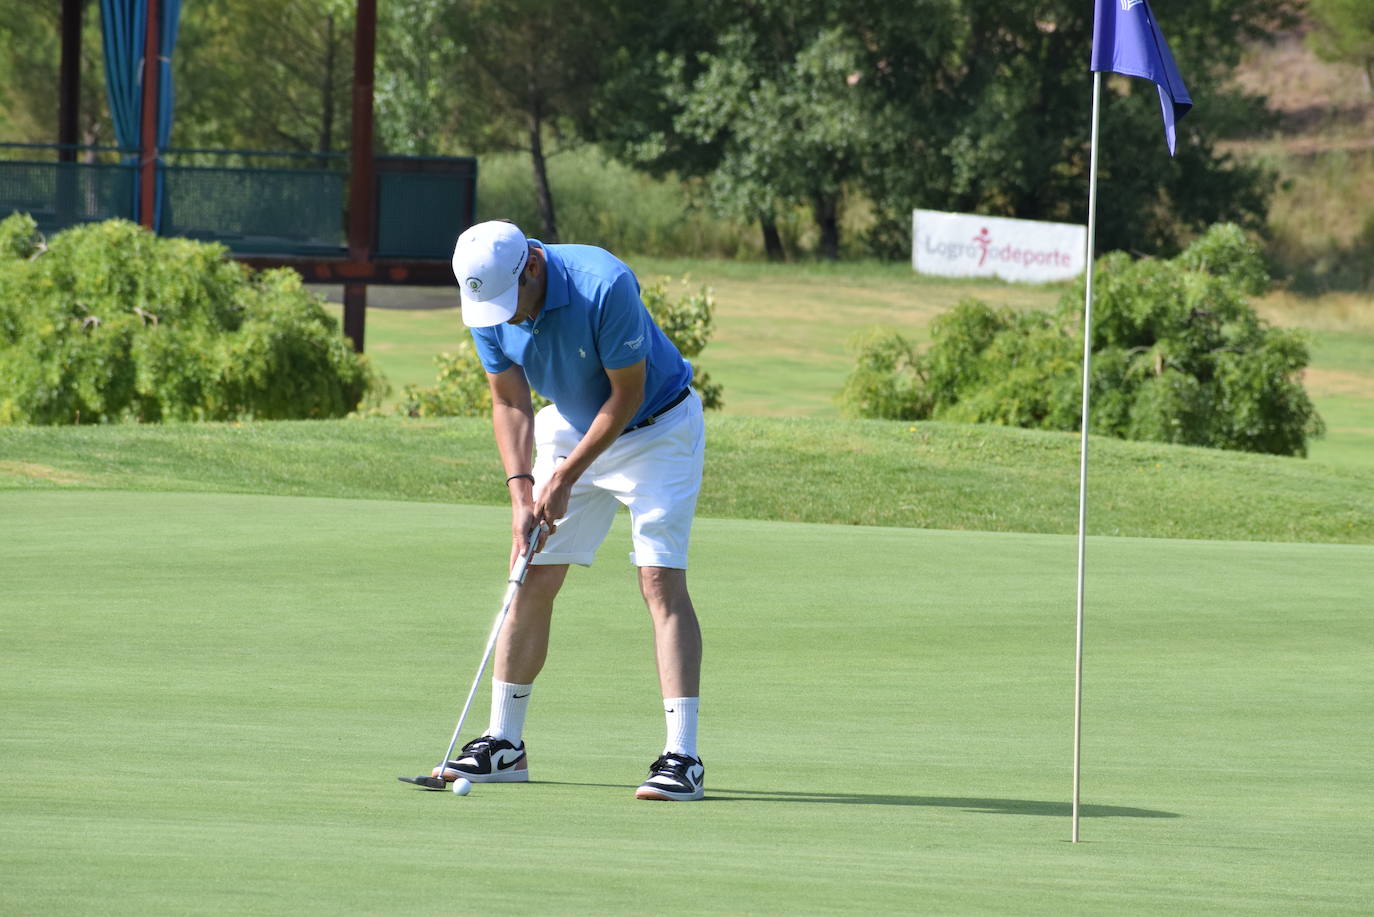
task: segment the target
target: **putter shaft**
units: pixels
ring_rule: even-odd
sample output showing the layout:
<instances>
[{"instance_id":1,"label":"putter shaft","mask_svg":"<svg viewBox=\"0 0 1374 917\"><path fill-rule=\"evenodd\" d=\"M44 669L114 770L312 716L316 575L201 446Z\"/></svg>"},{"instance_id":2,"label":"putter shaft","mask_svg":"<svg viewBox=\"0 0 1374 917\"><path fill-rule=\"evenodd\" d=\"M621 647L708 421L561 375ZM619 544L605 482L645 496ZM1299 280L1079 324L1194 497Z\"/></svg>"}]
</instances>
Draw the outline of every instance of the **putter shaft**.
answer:
<instances>
[{"instance_id":1,"label":"putter shaft","mask_svg":"<svg viewBox=\"0 0 1374 917\"><path fill-rule=\"evenodd\" d=\"M512 567L508 580L508 586L500 609L491 628L482 659L469 691L450 742L438 765L439 779L443 779L444 768L451 757L505 620L516 595L525 578L541 537L549 529L542 520L529 535L526 549Z\"/></svg>"}]
</instances>

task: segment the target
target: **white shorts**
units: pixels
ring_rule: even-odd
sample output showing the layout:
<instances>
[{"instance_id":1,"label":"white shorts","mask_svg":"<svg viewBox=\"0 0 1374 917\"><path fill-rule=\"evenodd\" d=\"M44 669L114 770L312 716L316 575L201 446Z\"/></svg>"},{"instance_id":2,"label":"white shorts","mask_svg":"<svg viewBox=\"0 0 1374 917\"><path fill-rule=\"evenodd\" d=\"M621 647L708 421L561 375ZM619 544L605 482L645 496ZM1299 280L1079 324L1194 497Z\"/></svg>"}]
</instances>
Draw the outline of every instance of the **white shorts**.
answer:
<instances>
[{"instance_id":1,"label":"white shorts","mask_svg":"<svg viewBox=\"0 0 1374 917\"><path fill-rule=\"evenodd\" d=\"M557 521L557 529L531 563L590 565L609 530L620 504L630 510L634 551L629 556L635 566L686 569L689 539L702 477L705 437L701 402L694 390L685 400L657 418L653 424L622 435L599 456L573 486L566 517ZM582 436L551 404L540 410L535 417L535 490L538 494L556 467L578 444Z\"/></svg>"}]
</instances>

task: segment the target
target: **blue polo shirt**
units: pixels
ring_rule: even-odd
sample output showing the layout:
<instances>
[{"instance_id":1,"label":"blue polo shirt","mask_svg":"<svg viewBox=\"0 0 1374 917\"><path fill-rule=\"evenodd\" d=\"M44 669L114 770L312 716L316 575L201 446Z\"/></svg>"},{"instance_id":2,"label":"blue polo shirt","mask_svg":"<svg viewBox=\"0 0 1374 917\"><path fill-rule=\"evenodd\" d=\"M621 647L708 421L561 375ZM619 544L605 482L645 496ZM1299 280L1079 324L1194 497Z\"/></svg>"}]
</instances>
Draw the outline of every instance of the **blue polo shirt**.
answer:
<instances>
[{"instance_id":1,"label":"blue polo shirt","mask_svg":"<svg viewBox=\"0 0 1374 917\"><path fill-rule=\"evenodd\" d=\"M666 406L692 379L693 369L653 320L640 298L638 279L626 265L609 252L594 246L566 244L547 245L530 239L546 253L547 285L544 304L534 321L470 329L481 362L488 372L499 373L516 364L522 367L531 387L552 401L572 426L585 433L612 391L605 370L624 368L646 360L645 399L627 427L641 422Z\"/></svg>"}]
</instances>

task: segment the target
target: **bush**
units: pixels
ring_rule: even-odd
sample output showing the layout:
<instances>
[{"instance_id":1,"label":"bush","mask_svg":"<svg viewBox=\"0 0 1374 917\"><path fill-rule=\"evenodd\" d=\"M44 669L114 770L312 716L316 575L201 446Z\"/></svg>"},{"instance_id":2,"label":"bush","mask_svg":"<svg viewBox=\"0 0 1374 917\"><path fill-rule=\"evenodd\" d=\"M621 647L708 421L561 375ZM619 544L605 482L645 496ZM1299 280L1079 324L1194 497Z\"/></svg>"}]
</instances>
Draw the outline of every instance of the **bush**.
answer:
<instances>
[{"instance_id":1,"label":"bush","mask_svg":"<svg viewBox=\"0 0 1374 917\"><path fill-rule=\"evenodd\" d=\"M1108 255L1097 262L1094 310L1091 432L1113 436L1284 455L1306 455L1306 439L1325 430L1297 376L1309 361L1305 340L1299 333L1266 326L1245 298L1266 291L1269 281L1259 251L1234 224L1214 227L1174 260L1132 260L1122 252ZM859 340L857 365L838 397L851 416L1004 424L1041 429L1078 430L1081 422L1081 314L1082 285L1061 299L1056 312L998 310L968 299L932 323L932 346L920 355L899 335L889 332Z\"/></svg>"},{"instance_id":2,"label":"bush","mask_svg":"<svg viewBox=\"0 0 1374 917\"><path fill-rule=\"evenodd\" d=\"M462 341L456 353L443 353L434 358L439 370L435 386L427 388L407 385L398 412L413 417L465 416L489 416L491 409L490 394L486 374L469 337ZM675 301L669 298L667 281L661 280L641 290L641 296L653 319L689 361L705 348L714 329L714 297L708 288L702 287L695 292L688 291ZM693 383L707 409L719 409L723 404L722 387L710 379L707 373L694 363ZM536 410L549 402L536 392L534 396Z\"/></svg>"},{"instance_id":3,"label":"bush","mask_svg":"<svg viewBox=\"0 0 1374 917\"><path fill-rule=\"evenodd\" d=\"M72 228L44 243L28 216L16 215L0 222L0 423L57 424L132 421L319 418L345 416L369 395L380 397L386 387L363 356L355 354L318 297L305 290L297 273L286 269L253 274L227 258L224 246L156 236L134 224L118 220Z\"/></svg>"}]
</instances>

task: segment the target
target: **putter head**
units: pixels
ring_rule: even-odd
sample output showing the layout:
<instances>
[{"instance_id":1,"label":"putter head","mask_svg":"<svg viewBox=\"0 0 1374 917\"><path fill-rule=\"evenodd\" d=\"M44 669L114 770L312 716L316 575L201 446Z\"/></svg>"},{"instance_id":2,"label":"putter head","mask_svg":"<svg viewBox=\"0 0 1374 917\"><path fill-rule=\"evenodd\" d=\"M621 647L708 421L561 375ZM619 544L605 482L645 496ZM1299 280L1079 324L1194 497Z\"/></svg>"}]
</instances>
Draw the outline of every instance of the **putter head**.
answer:
<instances>
[{"instance_id":1,"label":"putter head","mask_svg":"<svg viewBox=\"0 0 1374 917\"><path fill-rule=\"evenodd\" d=\"M399 781L416 785L429 790L437 790L441 791L446 788L446 784L442 777L423 776L409 777L402 776L397 778Z\"/></svg>"}]
</instances>

